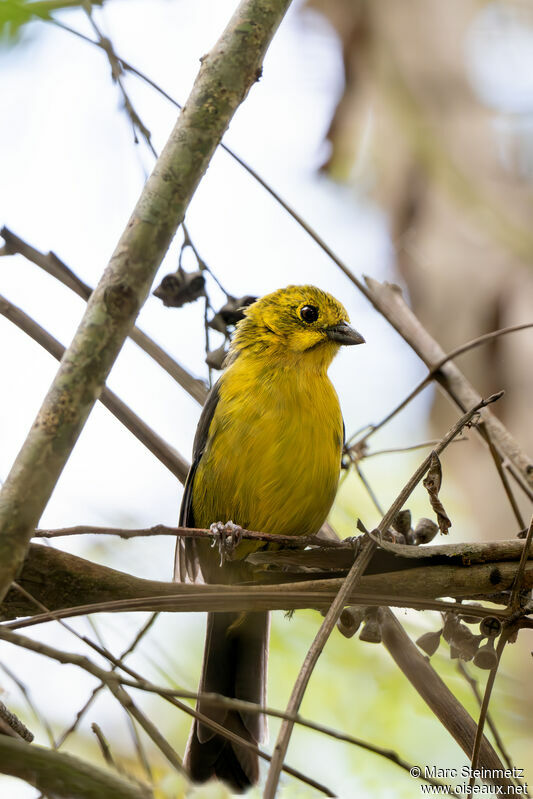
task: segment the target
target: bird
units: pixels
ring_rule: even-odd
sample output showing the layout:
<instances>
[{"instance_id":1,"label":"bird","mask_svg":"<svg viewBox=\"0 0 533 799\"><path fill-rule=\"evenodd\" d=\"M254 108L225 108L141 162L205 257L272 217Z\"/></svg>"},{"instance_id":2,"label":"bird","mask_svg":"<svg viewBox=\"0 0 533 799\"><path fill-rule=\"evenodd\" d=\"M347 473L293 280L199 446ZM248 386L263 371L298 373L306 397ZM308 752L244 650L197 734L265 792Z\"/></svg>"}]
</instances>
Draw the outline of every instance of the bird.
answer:
<instances>
[{"instance_id":1,"label":"bird","mask_svg":"<svg viewBox=\"0 0 533 799\"><path fill-rule=\"evenodd\" d=\"M344 439L344 425L337 394L326 372L340 346L365 343L363 336L350 326L347 311L332 295L312 285L290 285L260 298L244 309L244 317L238 321L222 374L209 393L194 438L192 464L185 483L179 525L209 529L214 522L230 521L244 529L284 535L305 536L317 534L325 521L336 494ZM269 626L268 612L223 612L209 612L199 693L213 693L265 705ZM242 793L259 780L258 754L195 718L183 761L192 781L201 783L215 777L236 793ZM259 545L256 541L241 541L231 559L221 564L218 553L207 539L184 537L177 540L175 580L233 585L253 578L245 557ZM264 739L266 723L262 715L209 704L199 697L197 711L256 747Z\"/></svg>"}]
</instances>

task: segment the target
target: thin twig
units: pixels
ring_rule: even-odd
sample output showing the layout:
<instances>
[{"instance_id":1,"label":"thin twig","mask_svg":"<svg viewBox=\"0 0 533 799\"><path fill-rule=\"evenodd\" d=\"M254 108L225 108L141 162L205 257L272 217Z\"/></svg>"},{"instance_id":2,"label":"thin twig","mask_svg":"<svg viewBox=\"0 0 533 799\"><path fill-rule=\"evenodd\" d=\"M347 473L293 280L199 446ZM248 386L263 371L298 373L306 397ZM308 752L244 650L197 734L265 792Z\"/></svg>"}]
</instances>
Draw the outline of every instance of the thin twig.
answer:
<instances>
[{"instance_id":1,"label":"thin twig","mask_svg":"<svg viewBox=\"0 0 533 799\"><path fill-rule=\"evenodd\" d=\"M370 425L368 431L352 446L356 447L365 442L409 404L424 388L430 384L433 379L445 364L462 354L470 350L486 343L498 337L533 327L533 322L510 326L494 331L475 338L455 348L431 366L427 374L403 400L378 423ZM353 440L355 434L348 439L347 445Z\"/></svg>"},{"instance_id":2,"label":"thin twig","mask_svg":"<svg viewBox=\"0 0 533 799\"><path fill-rule=\"evenodd\" d=\"M347 602L349 594L354 588L370 562L377 546L375 542L365 536L358 557L331 605L305 658L294 686L288 703L286 712L288 716L294 716L298 711L314 667L343 609ZM281 725L275 745L264 791L264 799L271 799L275 797L284 759L286 754L290 738L294 725L294 721L285 719Z\"/></svg>"},{"instance_id":3,"label":"thin twig","mask_svg":"<svg viewBox=\"0 0 533 799\"><path fill-rule=\"evenodd\" d=\"M130 715L137 720L140 725L171 764L179 771L183 771L183 765L181 759L177 753L152 722L135 704L129 695L116 680L108 679L106 683L107 687L126 711ZM85 643L102 656L108 659L114 664L127 671L129 669L122 662L118 662L105 648L97 645L86 636L79 634L76 630L65 623L56 613L45 608L42 603L28 592L15 581L13 584L19 592L30 598L37 606L43 609L79 640ZM82 665L87 671L87 664L92 662L85 658L77 665ZM99 674L104 674L103 670L99 670ZM94 676L99 676L93 671ZM67 660L59 662L70 662Z\"/></svg>"},{"instance_id":4,"label":"thin twig","mask_svg":"<svg viewBox=\"0 0 533 799\"><path fill-rule=\"evenodd\" d=\"M20 738L28 742L32 742L34 738L33 734L19 718L13 712L8 709L4 703L0 700L0 719L3 723L4 727L8 727L14 737Z\"/></svg>"},{"instance_id":5,"label":"thin twig","mask_svg":"<svg viewBox=\"0 0 533 799\"><path fill-rule=\"evenodd\" d=\"M150 783L153 783L153 774L149 759L135 722L133 718L128 715L127 718L135 750L139 761Z\"/></svg>"},{"instance_id":6,"label":"thin twig","mask_svg":"<svg viewBox=\"0 0 533 799\"><path fill-rule=\"evenodd\" d=\"M506 748L503 740L499 733L498 729L489 712L487 710L486 721L494 738L494 740L507 767L514 773L514 764ZM482 697L477 680L471 675L466 666L460 659L457 659L457 667L459 672L469 684L481 709L482 701ZM526 795L530 794L526 790ZM517 778L515 778L518 783L519 781ZM525 785L523 782L519 784Z\"/></svg>"},{"instance_id":7,"label":"thin twig","mask_svg":"<svg viewBox=\"0 0 533 799\"><path fill-rule=\"evenodd\" d=\"M503 467L501 458L490 436L486 434L485 438L494 464L508 500L518 525L519 531L525 527L525 522L517 502L512 491L507 475ZM478 426L484 430L483 422Z\"/></svg>"},{"instance_id":8,"label":"thin twig","mask_svg":"<svg viewBox=\"0 0 533 799\"><path fill-rule=\"evenodd\" d=\"M377 456L392 454L401 454L429 447L433 447L439 442L439 438L430 440L407 446L389 448L368 452L364 452L360 455L356 456L358 460L365 460ZM452 444L455 444L466 442L469 440L466 436L462 436L455 439ZM356 447L351 447L350 450L355 456Z\"/></svg>"},{"instance_id":9,"label":"thin twig","mask_svg":"<svg viewBox=\"0 0 533 799\"><path fill-rule=\"evenodd\" d=\"M117 764L111 752L109 744L100 727L97 723L93 722L91 725L91 729L95 735L105 762L120 773L124 773Z\"/></svg>"},{"instance_id":10,"label":"thin twig","mask_svg":"<svg viewBox=\"0 0 533 799\"><path fill-rule=\"evenodd\" d=\"M327 613L301 667L287 706L287 713L293 715L298 711L314 667L345 605L350 594L359 582L379 543L379 538L365 534L360 552ZM377 529L378 534L385 533L411 493L430 467L434 453L438 454L444 450L450 441L454 439L480 409L502 397L501 392L477 403L470 411L463 415L444 437L416 471L383 517ZM288 747L294 723L289 721L284 721L281 726L275 746L264 792L264 799L274 799L276 793L282 766Z\"/></svg>"},{"instance_id":11,"label":"thin twig","mask_svg":"<svg viewBox=\"0 0 533 799\"><path fill-rule=\"evenodd\" d=\"M99 400L153 455L183 483L188 473L189 464L175 449L168 444L123 402L116 394L105 386L100 393ZM24 312L0 295L0 314L8 319L39 344L57 360L61 361L66 349L56 339Z\"/></svg>"},{"instance_id":12,"label":"thin twig","mask_svg":"<svg viewBox=\"0 0 533 799\"><path fill-rule=\"evenodd\" d=\"M40 713L38 709L34 703L29 690L27 687L17 675L7 667L5 663L0 662L0 667L4 672L15 684L18 688L35 718L45 731L52 747L55 748L55 740L53 731L48 721L44 715Z\"/></svg>"},{"instance_id":13,"label":"thin twig","mask_svg":"<svg viewBox=\"0 0 533 799\"><path fill-rule=\"evenodd\" d=\"M338 592L342 579L325 579L304 583L281 583L270 586L207 586L202 585L186 586L196 590L187 592L98 602L61 609L35 615L30 618L9 622L2 625L4 629L18 630L59 619L74 618L88 613L153 611L164 612L206 612L235 611L239 612L269 610L327 609ZM375 605L464 614L464 608L456 602L426 598L402 594L398 596L388 593L363 590L351 592L347 605ZM498 570L502 592L514 577L515 571L512 564L498 564L487 574L486 587L481 596L486 596L490 589L490 575ZM490 608L468 608L468 614L482 618L495 616L503 621L509 617L509 611ZM452 592L460 599L480 599L479 592L468 587ZM458 569L454 565L442 581L449 589L453 573ZM493 592L487 600L505 602L501 591L497 598ZM529 574L529 582L533 587L533 566ZM376 582L383 583L383 576L378 574Z\"/></svg>"},{"instance_id":14,"label":"thin twig","mask_svg":"<svg viewBox=\"0 0 533 799\"><path fill-rule=\"evenodd\" d=\"M61 663L75 665L90 673L102 682L114 693L120 704L129 708L131 697L125 696L123 685L145 691L149 690L153 687L154 691L190 715L201 720L205 724L242 746L247 746L257 753L262 759L270 760L270 756L236 734L232 733L196 711L171 696L165 696L167 689L160 689L142 678L130 680L121 677L113 672L102 669L85 656L60 650L42 642L20 635L0 626L0 639L53 659ZM319 790L329 796L335 796L330 790L287 765L285 771ZM101 654L113 663L127 672L136 675L134 671L103 650Z\"/></svg>"},{"instance_id":15,"label":"thin twig","mask_svg":"<svg viewBox=\"0 0 533 799\"><path fill-rule=\"evenodd\" d=\"M4 237L5 245L0 251L0 256L7 256L19 254L45 271L87 302L94 290L89 285L85 283L53 252L43 253L36 249L16 235L5 226L0 231L0 236ZM192 375L145 333L135 325L129 334L131 339L160 366L192 397L202 406L205 401L207 391L204 381Z\"/></svg>"},{"instance_id":16,"label":"thin twig","mask_svg":"<svg viewBox=\"0 0 533 799\"><path fill-rule=\"evenodd\" d=\"M523 578L529 551L533 537L533 515L532 517L529 526L524 545L524 549L521 555L515 579L512 590L509 606L511 611L517 611L520 605L520 593L522 586Z\"/></svg>"},{"instance_id":17,"label":"thin twig","mask_svg":"<svg viewBox=\"0 0 533 799\"><path fill-rule=\"evenodd\" d=\"M360 465L357 461L354 461L354 467L359 477L370 498L377 510L379 514L383 515L384 512L375 493L370 485L363 472Z\"/></svg>"},{"instance_id":18,"label":"thin twig","mask_svg":"<svg viewBox=\"0 0 533 799\"><path fill-rule=\"evenodd\" d=\"M71 725L65 730L59 738L54 748L61 747L70 734L74 732L83 717L96 698L99 692L105 687L105 683L101 682L93 691L83 706L77 713L75 718ZM141 640L151 627L159 615L158 613L152 613L146 623L142 626L129 646L120 656L120 660L124 659L129 654L133 651ZM111 671L117 668L113 665Z\"/></svg>"},{"instance_id":19,"label":"thin twig","mask_svg":"<svg viewBox=\"0 0 533 799\"><path fill-rule=\"evenodd\" d=\"M479 719L473 746L471 760L471 767L472 771L476 770L478 766L479 756L485 721L488 712L488 708L500 662L502 653L509 636L509 629L504 627L500 636L496 650L497 660L495 665L490 672L486 684L480 711ZM469 780L469 786L474 786L476 778L473 773Z\"/></svg>"},{"instance_id":20,"label":"thin twig","mask_svg":"<svg viewBox=\"0 0 533 799\"><path fill-rule=\"evenodd\" d=\"M172 527L159 524L149 528L140 528L136 529L99 527L90 525L80 525L52 530L46 529L36 529L33 537L42 538L51 538L90 534L117 536L126 539L138 537L165 536L216 539L217 533L205 528ZM255 540L302 548L309 546L318 546L324 548L347 547L342 542L317 536L290 536L247 530L243 530L238 533L245 540Z\"/></svg>"}]
</instances>

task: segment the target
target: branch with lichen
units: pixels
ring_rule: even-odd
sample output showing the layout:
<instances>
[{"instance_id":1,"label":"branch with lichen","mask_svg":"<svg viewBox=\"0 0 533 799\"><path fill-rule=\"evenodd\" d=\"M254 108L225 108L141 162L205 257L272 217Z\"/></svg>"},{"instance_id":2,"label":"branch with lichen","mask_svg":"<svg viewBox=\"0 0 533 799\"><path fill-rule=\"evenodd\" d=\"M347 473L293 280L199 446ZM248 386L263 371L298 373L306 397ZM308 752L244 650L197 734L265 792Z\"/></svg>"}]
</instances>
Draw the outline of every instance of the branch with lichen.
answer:
<instances>
[{"instance_id":1,"label":"branch with lichen","mask_svg":"<svg viewBox=\"0 0 533 799\"><path fill-rule=\"evenodd\" d=\"M173 612L268 610L320 609L329 607L343 580L336 575L347 571L356 559L352 548L344 550L326 548L322 551L328 565L317 579L309 579L305 557L300 562L304 570L293 573L282 570L265 572L263 563L257 571L258 585L214 585L188 584L147 580L109 568L59 550L32 544L17 581L40 605L57 612L47 617L79 615L85 613L117 611L161 610ZM490 554L494 544L476 544L477 562L472 563L466 549L449 558L450 565L441 565L447 558L443 553L425 559L406 558L401 569L392 570L390 559L385 558L379 572L379 556L373 573L365 573L346 604L376 605L462 611L458 604L437 600L443 596L464 599L490 596L493 600L511 590L519 564L523 543L509 542L508 561L501 558L504 542ZM21 616L34 616L42 608L13 586L0 606L0 618L6 620ZM533 560L530 556L525 565L524 588L533 588ZM505 611L473 608L469 612L481 618L485 615L504 617ZM338 560L332 572L331 554L343 552L343 561ZM319 550L313 557L315 570L319 568Z\"/></svg>"},{"instance_id":2,"label":"branch with lichen","mask_svg":"<svg viewBox=\"0 0 533 799\"><path fill-rule=\"evenodd\" d=\"M190 96L144 189L100 282L90 298L83 318L28 436L0 492L0 600L4 597L24 559L30 538L121 348L150 289L153 278L184 215L190 201L233 115L260 74L264 54L291 0L245 0L240 5L217 43L204 59Z\"/></svg>"},{"instance_id":3,"label":"branch with lichen","mask_svg":"<svg viewBox=\"0 0 533 799\"><path fill-rule=\"evenodd\" d=\"M151 789L99 768L76 757L39 746L29 744L24 741L0 735L0 772L22 779L47 795L65 799L150 799L153 795Z\"/></svg>"}]
</instances>

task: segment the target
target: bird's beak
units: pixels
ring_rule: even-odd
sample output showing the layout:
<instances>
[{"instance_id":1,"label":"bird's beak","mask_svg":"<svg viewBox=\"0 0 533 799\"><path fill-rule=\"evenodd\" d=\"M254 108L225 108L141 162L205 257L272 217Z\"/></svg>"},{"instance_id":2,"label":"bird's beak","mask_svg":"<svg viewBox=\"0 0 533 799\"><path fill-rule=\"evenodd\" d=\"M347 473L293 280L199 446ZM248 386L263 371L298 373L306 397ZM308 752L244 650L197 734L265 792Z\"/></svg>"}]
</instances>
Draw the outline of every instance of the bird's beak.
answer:
<instances>
[{"instance_id":1,"label":"bird's beak","mask_svg":"<svg viewBox=\"0 0 533 799\"><path fill-rule=\"evenodd\" d=\"M325 329L327 337L331 340L343 345L353 345L365 343L363 336L345 322L340 323Z\"/></svg>"}]
</instances>

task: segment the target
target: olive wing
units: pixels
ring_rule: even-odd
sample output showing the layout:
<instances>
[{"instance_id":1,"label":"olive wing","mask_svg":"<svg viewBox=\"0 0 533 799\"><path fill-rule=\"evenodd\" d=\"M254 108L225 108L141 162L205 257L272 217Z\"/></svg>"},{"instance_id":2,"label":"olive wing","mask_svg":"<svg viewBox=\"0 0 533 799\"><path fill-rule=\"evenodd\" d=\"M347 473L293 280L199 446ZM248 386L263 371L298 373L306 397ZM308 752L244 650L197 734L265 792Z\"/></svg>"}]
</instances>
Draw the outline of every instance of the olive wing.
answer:
<instances>
[{"instance_id":1,"label":"olive wing","mask_svg":"<svg viewBox=\"0 0 533 799\"><path fill-rule=\"evenodd\" d=\"M195 474L205 449L209 430L219 399L220 378L210 391L204 404L197 428L193 445L193 460L185 482L179 517L179 525L192 528L195 524L193 509L193 494ZM179 537L177 540L174 571L174 580L180 582L197 582L201 577L196 543L195 539Z\"/></svg>"}]
</instances>

